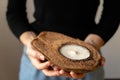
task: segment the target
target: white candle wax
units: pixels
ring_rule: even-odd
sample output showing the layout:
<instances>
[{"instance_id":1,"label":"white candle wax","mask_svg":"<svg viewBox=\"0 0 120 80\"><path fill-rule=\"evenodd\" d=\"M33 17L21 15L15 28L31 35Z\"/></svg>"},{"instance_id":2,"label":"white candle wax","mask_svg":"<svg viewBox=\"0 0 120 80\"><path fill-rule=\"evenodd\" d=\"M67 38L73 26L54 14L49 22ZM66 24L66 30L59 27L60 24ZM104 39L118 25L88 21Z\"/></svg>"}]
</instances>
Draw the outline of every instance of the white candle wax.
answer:
<instances>
[{"instance_id":1,"label":"white candle wax","mask_svg":"<svg viewBox=\"0 0 120 80\"><path fill-rule=\"evenodd\" d=\"M70 44L69 45L65 45L62 47L60 49L61 54L66 57L73 60L80 60L88 58L90 55L90 53L88 49L84 47L78 45Z\"/></svg>"}]
</instances>

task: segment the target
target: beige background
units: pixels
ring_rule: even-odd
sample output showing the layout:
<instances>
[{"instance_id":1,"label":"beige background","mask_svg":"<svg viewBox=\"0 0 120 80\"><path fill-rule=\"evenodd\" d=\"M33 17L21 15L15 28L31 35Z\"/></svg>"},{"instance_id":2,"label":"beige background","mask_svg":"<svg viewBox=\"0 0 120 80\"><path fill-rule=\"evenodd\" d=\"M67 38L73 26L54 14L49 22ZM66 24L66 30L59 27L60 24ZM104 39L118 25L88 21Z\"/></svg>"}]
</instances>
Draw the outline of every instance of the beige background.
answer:
<instances>
[{"instance_id":1,"label":"beige background","mask_svg":"<svg viewBox=\"0 0 120 80\"><path fill-rule=\"evenodd\" d=\"M20 59L22 50L22 45L13 35L9 29L7 24L5 15L7 3L7 0L0 0L0 80L18 80L18 75ZM120 78L120 60L119 62L120 54L120 29L118 29L116 33L110 41L102 48L102 52L103 54L106 58L105 70L106 74L106 78ZM34 8L32 2L32 0L28 0L28 9L27 11L32 13L30 14L28 14L29 18L30 18L30 22L34 20L34 18L32 16L33 11L34 13ZM98 10L98 15L96 19L96 22L98 22L99 18L100 12L102 8L101 7L99 12Z\"/></svg>"}]
</instances>

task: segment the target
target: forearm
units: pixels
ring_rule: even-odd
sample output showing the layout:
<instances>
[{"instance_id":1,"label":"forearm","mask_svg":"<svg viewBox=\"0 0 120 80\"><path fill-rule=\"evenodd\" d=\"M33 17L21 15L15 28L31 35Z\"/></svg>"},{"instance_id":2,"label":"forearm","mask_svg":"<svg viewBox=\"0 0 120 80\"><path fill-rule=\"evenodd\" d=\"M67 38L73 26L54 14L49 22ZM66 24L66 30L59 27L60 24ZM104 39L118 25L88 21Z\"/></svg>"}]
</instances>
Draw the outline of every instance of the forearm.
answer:
<instances>
[{"instance_id":1,"label":"forearm","mask_svg":"<svg viewBox=\"0 0 120 80\"><path fill-rule=\"evenodd\" d=\"M17 38L19 38L21 34L27 31L33 31L32 26L29 22L27 17L26 8L26 0L8 0L8 2L6 14L6 19L7 21L9 26L8 26L13 33Z\"/></svg>"},{"instance_id":2,"label":"forearm","mask_svg":"<svg viewBox=\"0 0 120 80\"><path fill-rule=\"evenodd\" d=\"M36 38L36 34L35 33L31 31L27 31L27 32L22 33L20 37L20 41L24 44L22 45L29 46L30 45L32 40L35 38Z\"/></svg>"},{"instance_id":3,"label":"forearm","mask_svg":"<svg viewBox=\"0 0 120 80\"><path fill-rule=\"evenodd\" d=\"M118 0L117 1L113 0L104 0L103 9L101 17L99 22L96 26L96 27L95 31L94 29L92 33L99 35L101 38L102 36L102 38L105 42L105 43L109 41L115 33L118 28L120 21L120 15L119 17L120 11L116 8L120 7Z\"/></svg>"},{"instance_id":4,"label":"forearm","mask_svg":"<svg viewBox=\"0 0 120 80\"><path fill-rule=\"evenodd\" d=\"M90 34L86 37L85 42L91 45L97 49L98 51L100 48L101 47L104 45L104 40L99 36L95 34Z\"/></svg>"}]
</instances>

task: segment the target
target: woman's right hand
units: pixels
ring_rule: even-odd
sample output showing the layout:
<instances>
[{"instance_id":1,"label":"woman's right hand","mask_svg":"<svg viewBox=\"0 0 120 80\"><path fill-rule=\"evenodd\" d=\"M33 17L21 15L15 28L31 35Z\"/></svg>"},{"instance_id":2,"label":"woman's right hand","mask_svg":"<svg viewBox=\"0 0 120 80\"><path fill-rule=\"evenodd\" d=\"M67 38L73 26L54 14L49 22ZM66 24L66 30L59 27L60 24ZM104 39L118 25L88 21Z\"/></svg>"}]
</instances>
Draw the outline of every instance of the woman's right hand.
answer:
<instances>
[{"instance_id":1,"label":"woman's right hand","mask_svg":"<svg viewBox=\"0 0 120 80\"><path fill-rule=\"evenodd\" d=\"M49 61L45 61L45 57L40 53L34 49L30 44L28 47L27 45L27 49L26 52L30 60L34 67L38 69L39 70L45 69L49 67L50 66L50 62Z\"/></svg>"},{"instance_id":2,"label":"woman's right hand","mask_svg":"<svg viewBox=\"0 0 120 80\"><path fill-rule=\"evenodd\" d=\"M27 47L27 54L29 58L30 59L32 64L33 64L33 66L39 70L42 70L45 75L48 76L59 76L59 72L56 68L56 70L54 69L50 69L53 67L50 65L52 65L49 60L48 62L43 55L39 52L37 51L36 51L31 45ZM51 67L51 68L50 68L50 67Z\"/></svg>"},{"instance_id":3,"label":"woman's right hand","mask_svg":"<svg viewBox=\"0 0 120 80\"><path fill-rule=\"evenodd\" d=\"M51 65L50 61L44 61L46 60L44 56L39 52L31 45L31 41L35 38L36 38L36 34L34 32L28 31L29 32L25 32L20 36L20 40L27 48L26 52L31 62L36 69L41 70L42 70L45 75L48 76L59 76L59 71L56 69L51 70L50 67L52 64Z\"/></svg>"}]
</instances>

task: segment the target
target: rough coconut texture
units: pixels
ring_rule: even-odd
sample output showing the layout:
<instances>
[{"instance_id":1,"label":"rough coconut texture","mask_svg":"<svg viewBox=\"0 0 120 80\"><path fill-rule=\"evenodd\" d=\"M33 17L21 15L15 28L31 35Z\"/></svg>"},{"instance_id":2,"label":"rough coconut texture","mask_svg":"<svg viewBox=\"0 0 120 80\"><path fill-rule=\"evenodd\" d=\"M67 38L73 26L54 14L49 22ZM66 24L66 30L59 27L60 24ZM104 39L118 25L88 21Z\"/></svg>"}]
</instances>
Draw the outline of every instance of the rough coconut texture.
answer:
<instances>
[{"instance_id":1,"label":"rough coconut texture","mask_svg":"<svg viewBox=\"0 0 120 80\"><path fill-rule=\"evenodd\" d=\"M55 65L62 69L66 70L67 71L73 71L77 73L84 73L92 71L96 69L100 64L101 56L99 52L92 46L88 44L87 44L81 40L73 38L63 34L55 32L45 31L43 32L41 32L37 37L37 38L32 41L32 43L33 47L34 47L41 53L45 56L47 60L49 60ZM74 60L67 58L61 54L60 49L61 47L65 45L70 45L68 44L72 45L70 44L78 45L84 47L89 50L90 54L90 56L88 58L80 60Z\"/></svg>"}]
</instances>

